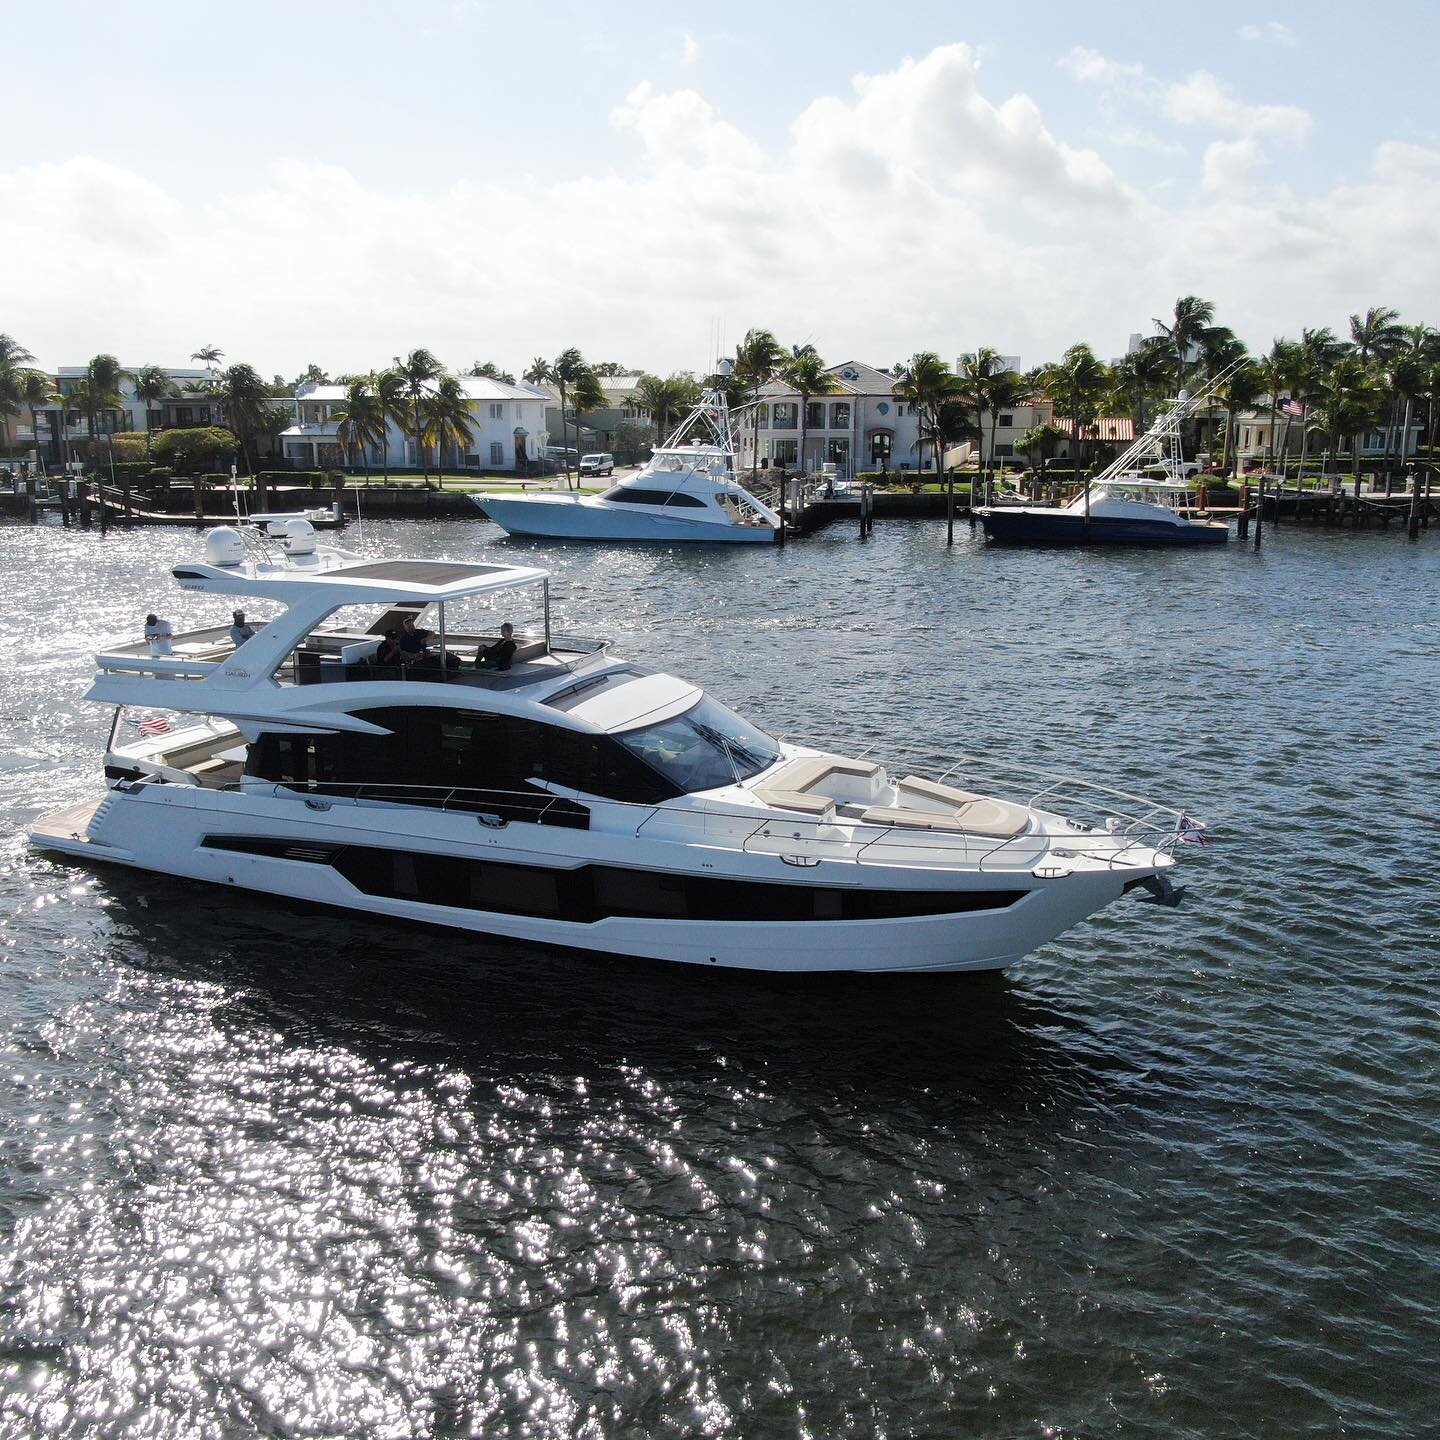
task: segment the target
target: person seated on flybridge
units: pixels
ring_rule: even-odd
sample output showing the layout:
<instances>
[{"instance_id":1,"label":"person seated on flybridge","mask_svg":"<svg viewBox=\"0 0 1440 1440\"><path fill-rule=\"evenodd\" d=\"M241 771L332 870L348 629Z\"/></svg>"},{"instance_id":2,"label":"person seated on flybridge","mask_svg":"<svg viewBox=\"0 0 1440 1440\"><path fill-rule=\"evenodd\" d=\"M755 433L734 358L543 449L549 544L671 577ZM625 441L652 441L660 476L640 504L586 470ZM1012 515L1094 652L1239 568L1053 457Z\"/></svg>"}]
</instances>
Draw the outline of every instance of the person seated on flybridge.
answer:
<instances>
[{"instance_id":1,"label":"person seated on flybridge","mask_svg":"<svg viewBox=\"0 0 1440 1440\"><path fill-rule=\"evenodd\" d=\"M244 611L237 609L232 612L232 625L229 629L229 635L232 645L237 648L246 641L253 637L256 632L254 628L246 622Z\"/></svg>"},{"instance_id":2,"label":"person seated on flybridge","mask_svg":"<svg viewBox=\"0 0 1440 1440\"><path fill-rule=\"evenodd\" d=\"M506 622L500 626L500 639L488 646L483 647L478 650L475 663L477 669L506 671L510 669L517 647L513 637L513 624Z\"/></svg>"},{"instance_id":3,"label":"person seated on flybridge","mask_svg":"<svg viewBox=\"0 0 1440 1440\"><path fill-rule=\"evenodd\" d=\"M404 653L401 647L399 632L394 629L386 629L383 639L374 657L374 665L382 667L397 667L404 662Z\"/></svg>"},{"instance_id":4,"label":"person seated on flybridge","mask_svg":"<svg viewBox=\"0 0 1440 1440\"><path fill-rule=\"evenodd\" d=\"M406 615L403 620L399 641L400 659L402 664L412 664L424 658L429 642L435 632L416 627L414 615Z\"/></svg>"}]
</instances>

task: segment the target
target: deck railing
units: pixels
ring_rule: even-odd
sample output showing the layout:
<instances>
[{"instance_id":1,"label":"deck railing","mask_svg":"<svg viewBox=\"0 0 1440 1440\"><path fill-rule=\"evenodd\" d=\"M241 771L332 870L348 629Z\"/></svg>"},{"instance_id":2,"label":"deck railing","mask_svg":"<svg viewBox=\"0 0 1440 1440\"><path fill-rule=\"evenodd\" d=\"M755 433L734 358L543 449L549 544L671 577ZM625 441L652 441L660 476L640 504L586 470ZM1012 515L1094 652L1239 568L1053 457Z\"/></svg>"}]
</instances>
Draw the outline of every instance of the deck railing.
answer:
<instances>
[{"instance_id":1,"label":"deck railing","mask_svg":"<svg viewBox=\"0 0 1440 1440\"><path fill-rule=\"evenodd\" d=\"M1108 817L1102 825L1069 818L1065 832L1044 834L1031 830L1005 839L966 831L935 831L868 821L839 813L828 819L767 813L725 802L704 802L695 808L612 799L561 786L521 791L400 783L305 781L269 781L253 778L221 788L300 799L312 809L328 810L335 802L400 805L474 815L480 824L499 830L513 821L596 829L777 857L788 864L806 868L826 860L859 865L968 866L982 871L1029 869L1042 862L1060 872L1067 858L1113 866L1135 864L1141 849L1169 854L1184 840L1183 825L1195 825L1173 808L1140 800L1140 813ZM1090 786L1098 795L1138 800L1104 786ZM1059 781L1040 791L1037 798L1058 796ZM1066 782L1085 788L1087 781Z\"/></svg>"}]
</instances>

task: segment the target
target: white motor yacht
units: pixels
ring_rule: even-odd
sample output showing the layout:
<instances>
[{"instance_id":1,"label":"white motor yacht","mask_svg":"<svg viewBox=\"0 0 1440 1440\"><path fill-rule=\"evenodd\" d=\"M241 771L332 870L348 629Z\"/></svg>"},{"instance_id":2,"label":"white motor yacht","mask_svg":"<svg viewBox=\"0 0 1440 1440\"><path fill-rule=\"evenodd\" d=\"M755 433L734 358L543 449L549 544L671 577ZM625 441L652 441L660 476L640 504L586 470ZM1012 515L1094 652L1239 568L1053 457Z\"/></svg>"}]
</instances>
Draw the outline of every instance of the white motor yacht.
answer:
<instances>
[{"instance_id":1,"label":"white motor yacht","mask_svg":"<svg viewBox=\"0 0 1440 1440\"><path fill-rule=\"evenodd\" d=\"M1181 814L1102 790L1094 823L1058 813L1055 789L1022 804L818 748L781 742L685 680L619 658L604 644L551 631L547 572L523 566L416 559L367 560L318 543L311 527L296 519L282 542L224 527L208 532L203 560L174 566L175 581L229 611L236 596L277 613L237 646L221 626L176 635L166 656L126 641L105 648L86 699L115 707L100 798L33 823L31 841L51 852L398 919L609 954L774 971L958 971L1004 967L1137 885L1168 901L1174 847L1197 831ZM406 664L381 663L380 644L409 615L430 629ZM495 650L502 616L516 617L513 651Z\"/></svg>"},{"instance_id":2,"label":"white motor yacht","mask_svg":"<svg viewBox=\"0 0 1440 1440\"><path fill-rule=\"evenodd\" d=\"M732 420L720 381L722 374L697 406L640 470L623 478L599 495L562 492L517 494L482 492L471 497L485 515L515 536L592 540L769 544L775 542L781 526L781 516L744 488L734 475Z\"/></svg>"}]
</instances>

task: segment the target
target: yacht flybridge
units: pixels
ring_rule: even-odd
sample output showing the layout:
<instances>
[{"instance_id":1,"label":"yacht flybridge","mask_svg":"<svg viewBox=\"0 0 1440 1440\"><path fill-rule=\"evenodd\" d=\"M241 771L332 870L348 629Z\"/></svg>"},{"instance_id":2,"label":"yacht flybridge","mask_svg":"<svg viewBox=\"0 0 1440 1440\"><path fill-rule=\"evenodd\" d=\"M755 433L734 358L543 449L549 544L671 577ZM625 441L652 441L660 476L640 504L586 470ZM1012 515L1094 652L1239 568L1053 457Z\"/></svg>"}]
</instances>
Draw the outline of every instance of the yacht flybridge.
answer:
<instances>
[{"instance_id":1,"label":"yacht flybridge","mask_svg":"<svg viewBox=\"0 0 1440 1440\"><path fill-rule=\"evenodd\" d=\"M721 361L721 374L691 413L642 468L595 496L567 492L523 494L478 493L471 498L484 514L512 535L590 540L773 544L780 530L781 516L741 486L733 473L734 423L721 382L731 362Z\"/></svg>"},{"instance_id":2,"label":"yacht flybridge","mask_svg":"<svg viewBox=\"0 0 1440 1440\"><path fill-rule=\"evenodd\" d=\"M281 542L222 527L206 535L204 560L173 567L182 589L279 612L237 645L218 627L177 634L165 656L132 642L105 649L86 699L117 707L105 758L104 797L34 823L31 841L50 851L417 922L601 952L720 966L793 971L944 971L1003 967L1137 885L1170 901L1174 847L1199 833L1181 814L1102 790L1094 824L1056 813L1056 790L1018 804L855 758L777 741L688 682L617 657L604 644L551 630L547 572L522 566L412 559L368 560L318 544L309 525L296 519ZM424 623L405 664L386 664L380 645L409 616ZM505 617L514 625L514 652L486 659Z\"/></svg>"}]
</instances>

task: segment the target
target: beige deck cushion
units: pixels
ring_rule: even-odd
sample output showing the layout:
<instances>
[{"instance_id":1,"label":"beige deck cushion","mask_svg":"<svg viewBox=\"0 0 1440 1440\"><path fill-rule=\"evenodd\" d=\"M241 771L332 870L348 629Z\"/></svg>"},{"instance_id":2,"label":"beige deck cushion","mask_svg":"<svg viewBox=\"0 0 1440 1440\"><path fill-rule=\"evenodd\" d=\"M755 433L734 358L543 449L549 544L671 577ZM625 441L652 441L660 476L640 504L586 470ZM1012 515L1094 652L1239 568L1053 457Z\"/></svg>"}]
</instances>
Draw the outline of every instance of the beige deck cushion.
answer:
<instances>
[{"instance_id":1,"label":"beige deck cushion","mask_svg":"<svg viewBox=\"0 0 1440 1440\"><path fill-rule=\"evenodd\" d=\"M1027 808L913 776L907 776L900 782L899 791L939 801L952 808L949 813L956 823L931 827L948 829L953 828L988 837L1006 839L1023 833L1030 822ZM881 823L886 823L880 818L889 813L897 813L927 815L926 811L904 811L902 806L900 813L878 809L867 813L867 819L874 817ZM894 823L913 824L919 823L908 818Z\"/></svg>"},{"instance_id":2,"label":"beige deck cushion","mask_svg":"<svg viewBox=\"0 0 1440 1440\"><path fill-rule=\"evenodd\" d=\"M863 812L862 819L865 823L912 828L960 832L967 828L956 813L945 813L917 810L900 807L870 807Z\"/></svg>"},{"instance_id":3,"label":"beige deck cushion","mask_svg":"<svg viewBox=\"0 0 1440 1440\"><path fill-rule=\"evenodd\" d=\"M752 792L765 803L780 808L795 810L821 818L830 818L834 814L835 802L828 797L810 795L795 791L779 789L767 786L758 788Z\"/></svg>"},{"instance_id":4,"label":"beige deck cushion","mask_svg":"<svg viewBox=\"0 0 1440 1440\"><path fill-rule=\"evenodd\" d=\"M900 783L901 788L942 802L946 804L958 807L982 798L978 794L914 776L907 776Z\"/></svg>"}]
</instances>

